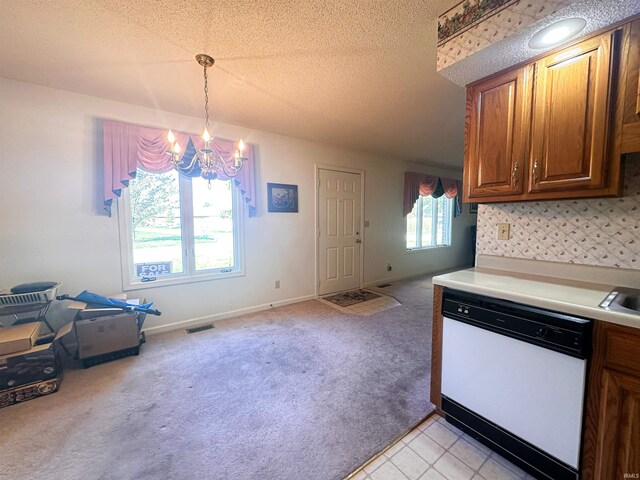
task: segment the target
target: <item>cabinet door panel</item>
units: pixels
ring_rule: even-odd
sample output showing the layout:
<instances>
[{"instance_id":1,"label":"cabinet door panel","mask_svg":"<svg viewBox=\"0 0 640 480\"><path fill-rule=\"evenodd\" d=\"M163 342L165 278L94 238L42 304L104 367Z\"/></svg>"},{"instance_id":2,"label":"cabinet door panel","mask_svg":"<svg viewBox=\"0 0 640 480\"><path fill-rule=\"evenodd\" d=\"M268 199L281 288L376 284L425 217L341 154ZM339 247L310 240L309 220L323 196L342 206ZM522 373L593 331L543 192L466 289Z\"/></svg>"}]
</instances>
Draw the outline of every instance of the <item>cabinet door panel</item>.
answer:
<instances>
[{"instance_id":1,"label":"cabinet door panel","mask_svg":"<svg viewBox=\"0 0 640 480\"><path fill-rule=\"evenodd\" d=\"M606 181L607 141L609 118L610 70L612 35L606 34L576 45L536 63L536 84L534 97L531 164L529 192L603 187Z\"/></svg>"},{"instance_id":2,"label":"cabinet door panel","mask_svg":"<svg viewBox=\"0 0 640 480\"><path fill-rule=\"evenodd\" d=\"M479 106L480 124L490 128L483 128L478 131L478 148L479 164L485 167L478 172L479 185L504 185L510 183L511 164L510 160L513 156L513 121L515 110L515 94L516 86L515 82L509 82L480 93ZM494 168L486 168L487 165L494 165Z\"/></svg>"},{"instance_id":3,"label":"cabinet door panel","mask_svg":"<svg viewBox=\"0 0 640 480\"><path fill-rule=\"evenodd\" d=\"M530 108L532 67L527 67L503 74L469 88L467 100L467 138L465 180L465 197L469 198L502 195L516 195L522 193L523 189L522 185L528 130L527 114Z\"/></svg>"},{"instance_id":4,"label":"cabinet door panel","mask_svg":"<svg viewBox=\"0 0 640 480\"><path fill-rule=\"evenodd\" d=\"M622 153L636 152L640 151L640 19L633 22L630 27L629 49L626 62L625 89L624 112L621 149Z\"/></svg>"},{"instance_id":5,"label":"cabinet door panel","mask_svg":"<svg viewBox=\"0 0 640 480\"><path fill-rule=\"evenodd\" d=\"M596 478L623 478L625 474L635 474L640 473L640 378L608 369L603 369L603 379L602 406L599 419L600 431L598 437L598 458L596 464Z\"/></svg>"},{"instance_id":6,"label":"cabinet door panel","mask_svg":"<svg viewBox=\"0 0 640 480\"><path fill-rule=\"evenodd\" d=\"M543 163L545 180L556 179L588 177L590 173L590 162L587 152L591 131L589 131L587 123L590 116L588 111L592 105L594 97L594 84L588 80L595 74L595 63L591 55L584 55L569 62L553 66L548 69L547 76L549 99L546 108L548 117L545 150L542 157L548 160ZM555 158L562 158L564 161L547 161Z\"/></svg>"}]
</instances>

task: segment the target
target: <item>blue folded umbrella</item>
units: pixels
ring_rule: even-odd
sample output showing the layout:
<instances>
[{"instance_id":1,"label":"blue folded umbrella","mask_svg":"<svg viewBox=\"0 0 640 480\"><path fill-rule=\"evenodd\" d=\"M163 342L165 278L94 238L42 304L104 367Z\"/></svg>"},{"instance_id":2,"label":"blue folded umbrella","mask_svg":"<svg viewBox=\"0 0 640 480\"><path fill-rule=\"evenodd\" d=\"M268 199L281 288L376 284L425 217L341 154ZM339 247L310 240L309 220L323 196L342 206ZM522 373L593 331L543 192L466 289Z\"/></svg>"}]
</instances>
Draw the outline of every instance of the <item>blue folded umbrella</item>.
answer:
<instances>
[{"instance_id":1,"label":"blue folded umbrella","mask_svg":"<svg viewBox=\"0 0 640 480\"><path fill-rule=\"evenodd\" d=\"M97 306L108 308L118 308L127 311L132 311L141 312L154 315L161 315L161 312L150 308L154 302L147 303L142 305L138 305L130 304L121 300L102 296L85 290L75 297L71 297L68 295L63 295L56 297L59 300L74 300Z\"/></svg>"}]
</instances>

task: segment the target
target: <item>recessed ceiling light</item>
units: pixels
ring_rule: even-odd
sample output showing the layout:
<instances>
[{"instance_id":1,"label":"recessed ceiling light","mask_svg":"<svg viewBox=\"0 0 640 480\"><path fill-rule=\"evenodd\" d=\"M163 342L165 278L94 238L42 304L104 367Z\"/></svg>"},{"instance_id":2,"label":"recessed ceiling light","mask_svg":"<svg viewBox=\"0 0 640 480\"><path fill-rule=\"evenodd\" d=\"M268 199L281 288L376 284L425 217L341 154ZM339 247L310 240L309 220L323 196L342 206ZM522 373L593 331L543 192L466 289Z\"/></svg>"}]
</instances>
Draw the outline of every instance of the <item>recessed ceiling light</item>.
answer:
<instances>
[{"instance_id":1,"label":"recessed ceiling light","mask_svg":"<svg viewBox=\"0 0 640 480\"><path fill-rule=\"evenodd\" d=\"M558 45L576 35L583 30L586 25L586 20L581 18L576 17L562 20L548 26L537 32L530 40L528 44L530 48L535 49L550 48Z\"/></svg>"}]
</instances>

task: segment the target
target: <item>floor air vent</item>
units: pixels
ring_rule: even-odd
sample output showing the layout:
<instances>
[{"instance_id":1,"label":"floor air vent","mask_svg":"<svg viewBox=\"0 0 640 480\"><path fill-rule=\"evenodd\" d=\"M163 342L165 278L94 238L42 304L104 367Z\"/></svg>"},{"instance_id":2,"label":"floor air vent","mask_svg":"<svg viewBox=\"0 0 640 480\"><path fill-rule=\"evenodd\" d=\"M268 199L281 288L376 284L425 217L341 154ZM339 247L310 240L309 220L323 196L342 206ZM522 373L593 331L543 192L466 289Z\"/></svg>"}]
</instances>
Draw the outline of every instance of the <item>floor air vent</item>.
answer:
<instances>
[{"instance_id":1,"label":"floor air vent","mask_svg":"<svg viewBox=\"0 0 640 480\"><path fill-rule=\"evenodd\" d=\"M196 326L198 327L187 328L186 331L189 334L195 333L206 330L212 329L214 328L213 324L205 324L207 325Z\"/></svg>"}]
</instances>

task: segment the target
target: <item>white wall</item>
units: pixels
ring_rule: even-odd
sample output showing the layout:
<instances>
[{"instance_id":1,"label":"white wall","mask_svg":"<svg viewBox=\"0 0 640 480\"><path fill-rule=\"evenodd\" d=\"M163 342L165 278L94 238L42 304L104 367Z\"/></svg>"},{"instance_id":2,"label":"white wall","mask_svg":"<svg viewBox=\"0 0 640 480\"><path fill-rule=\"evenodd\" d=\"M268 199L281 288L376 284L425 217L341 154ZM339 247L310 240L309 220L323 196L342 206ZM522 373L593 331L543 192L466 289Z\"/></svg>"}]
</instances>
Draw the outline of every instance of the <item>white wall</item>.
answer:
<instances>
[{"instance_id":1,"label":"white wall","mask_svg":"<svg viewBox=\"0 0 640 480\"><path fill-rule=\"evenodd\" d=\"M106 294L121 291L120 253L117 214L110 218L101 211L101 164L100 119L108 118L146 125L196 132L202 129L202 120L0 78L0 289L27 281L54 280L64 282L61 293L77 294L84 289ZM311 296L315 294L314 209L314 176L316 164L327 164L365 170L365 218L371 225L364 232L365 284L468 265L471 261L471 245L467 229L476 219L467 213L454 220L452 247L407 254L404 247L405 220L402 214L403 171L414 170L460 178L461 173L407 163L231 125L213 124L212 135L233 139L242 136L245 140L258 145L258 217L245 220L246 277L146 289L136 293L156 302L163 315L146 319L148 328ZM299 214L266 214L266 182L299 184ZM281 280L281 289L274 289L274 280ZM393 272L386 272L387 262L393 264Z\"/></svg>"}]
</instances>

